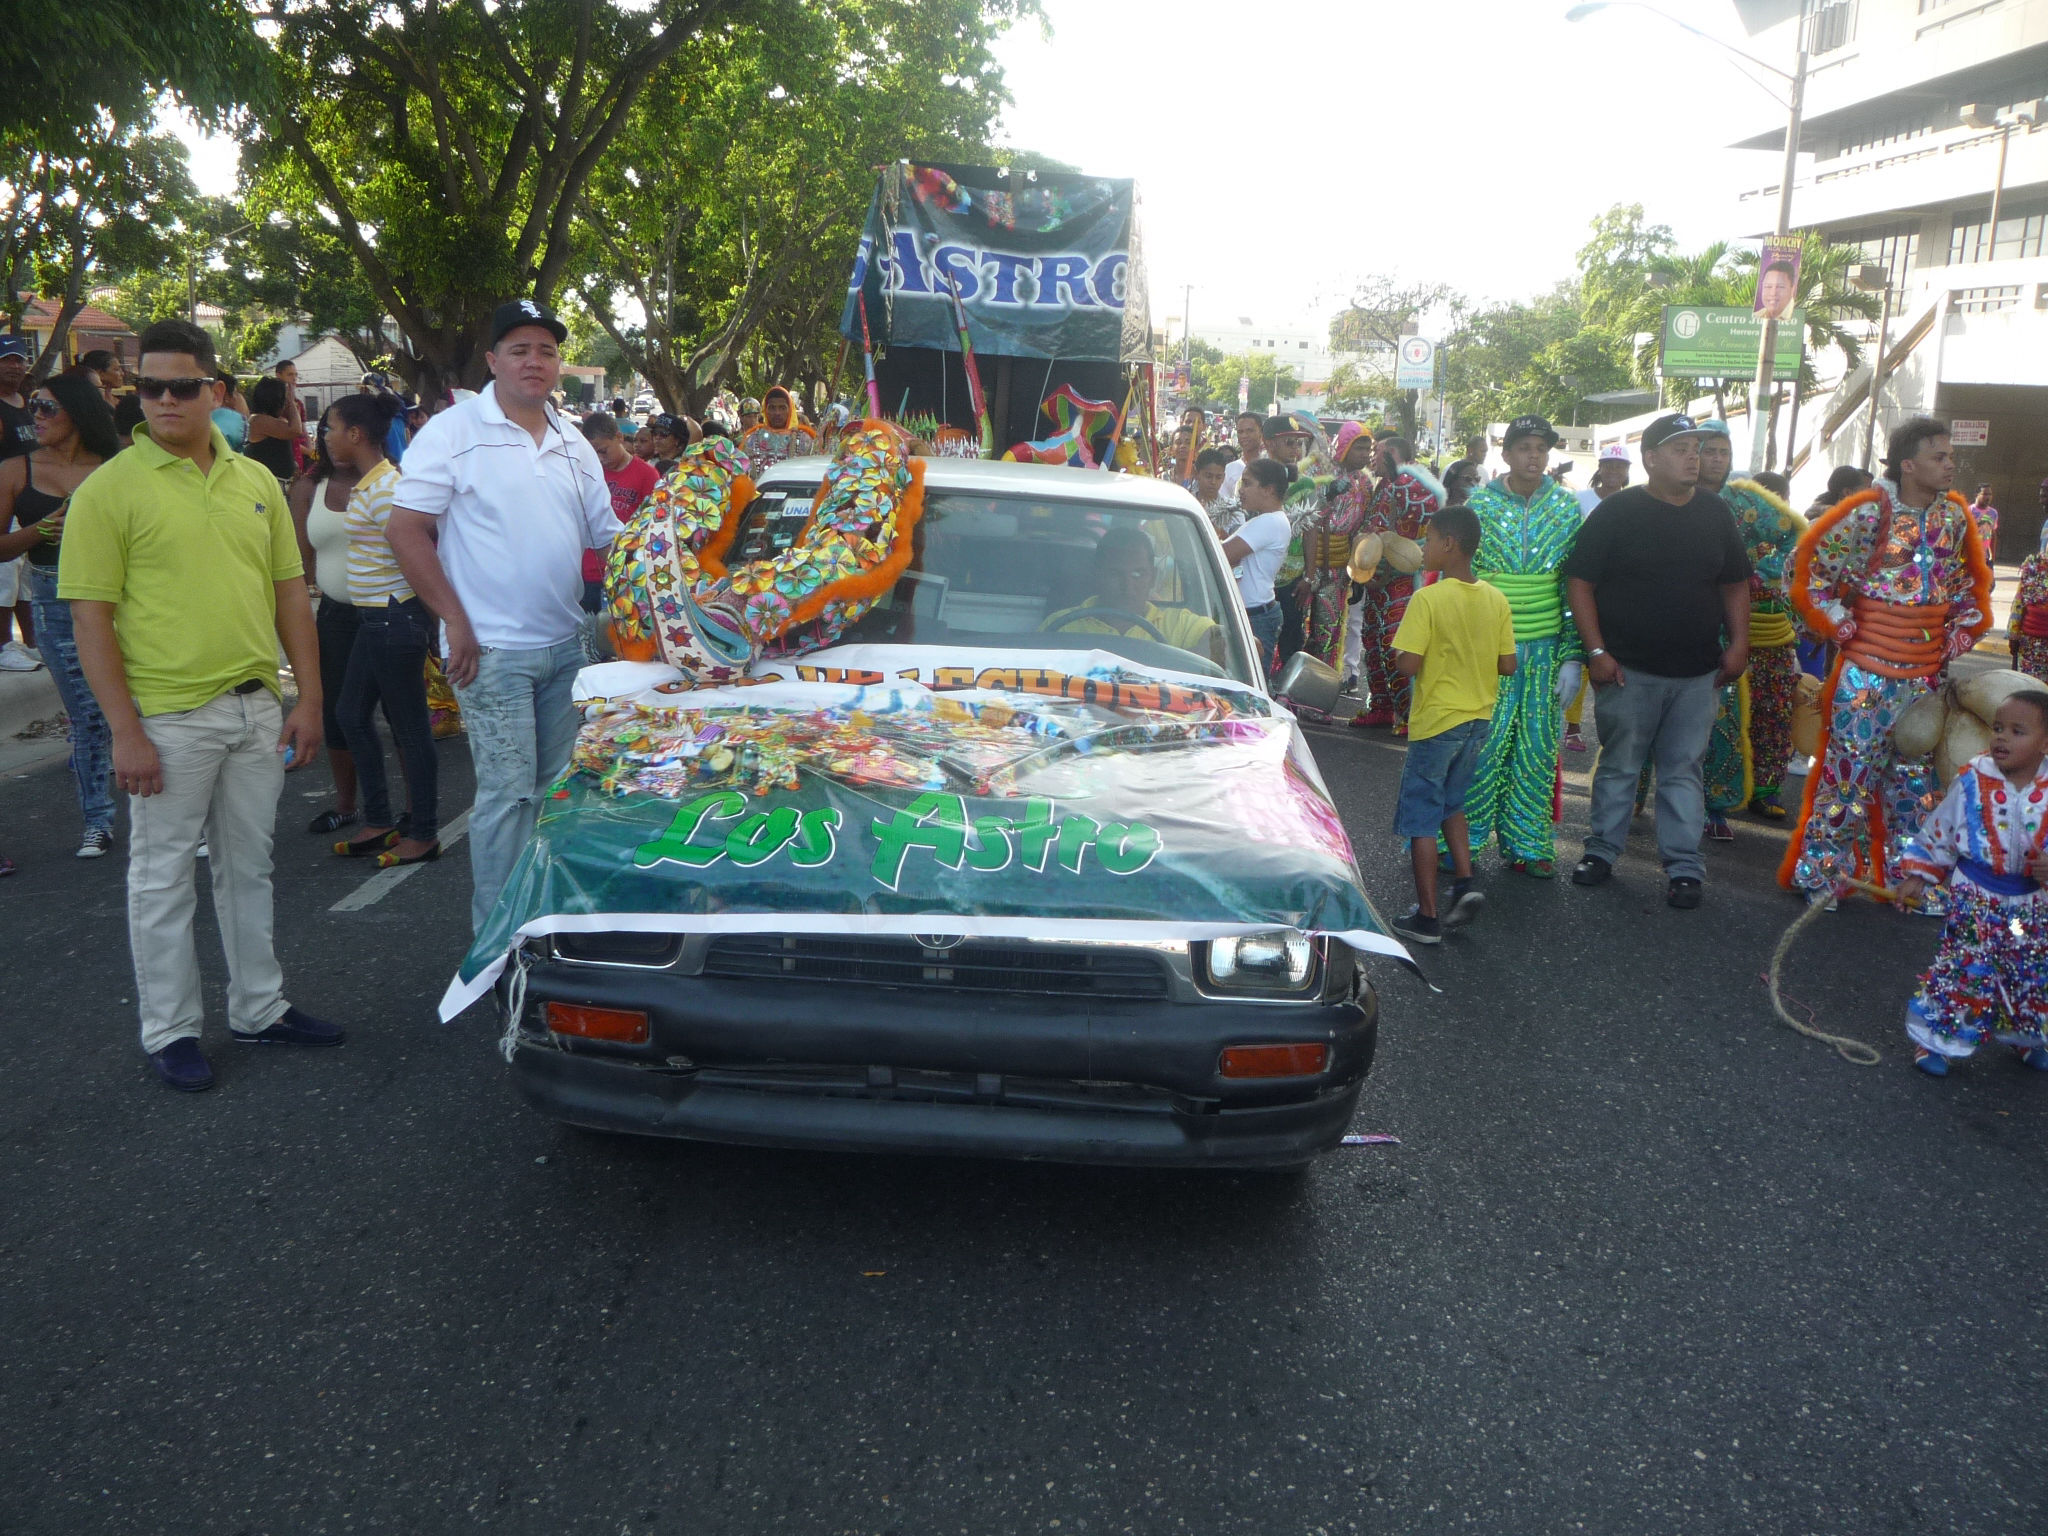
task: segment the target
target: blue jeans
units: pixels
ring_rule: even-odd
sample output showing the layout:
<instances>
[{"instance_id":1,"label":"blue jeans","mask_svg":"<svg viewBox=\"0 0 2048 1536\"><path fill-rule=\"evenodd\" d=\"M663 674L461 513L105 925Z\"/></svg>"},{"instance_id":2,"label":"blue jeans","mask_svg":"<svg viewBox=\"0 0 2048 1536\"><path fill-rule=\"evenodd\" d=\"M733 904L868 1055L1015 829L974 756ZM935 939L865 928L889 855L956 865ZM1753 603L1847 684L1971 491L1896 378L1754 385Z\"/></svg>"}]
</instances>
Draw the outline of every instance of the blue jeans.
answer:
<instances>
[{"instance_id":1,"label":"blue jeans","mask_svg":"<svg viewBox=\"0 0 2048 1536\"><path fill-rule=\"evenodd\" d=\"M1278 665L1278 645L1285 617L1279 602L1275 600L1256 608L1246 610L1249 623L1259 649L1258 659L1263 679L1270 680Z\"/></svg>"},{"instance_id":2,"label":"blue jeans","mask_svg":"<svg viewBox=\"0 0 2048 1536\"><path fill-rule=\"evenodd\" d=\"M394 824L382 749L374 718L380 698L392 730L407 788L409 837L430 842L438 836L437 759L427 701L424 668L434 621L417 597L381 608L361 607L336 714L357 771L364 824L375 828Z\"/></svg>"},{"instance_id":3,"label":"blue jeans","mask_svg":"<svg viewBox=\"0 0 2048 1536\"><path fill-rule=\"evenodd\" d=\"M473 878L472 931L482 930L537 820L545 791L568 766L580 720L572 699L572 685L585 660L580 638L572 637L548 647L518 650L483 648L476 679L456 688L478 780L469 825Z\"/></svg>"},{"instance_id":4,"label":"blue jeans","mask_svg":"<svg viewBox=\"0 0 2048 1536\"><path fill-rule=\"evenodd\" d=\"M1437 836L1447 818L1462 811L1490 732L1491 720L1484 718L1463 722L1437 735L1411 741L1407 747L1395 818L1395 834L1406 839Z\"/></svg>"},{"instance_id":5,"label":"blue jeans","mask_svg":"<svg viewBox=\"0 0 2048 1536\"><path fill-rule=\"evenodd\" d=\"M83 818L87 829L111 831L115 820L115 801L112 789L111 733L79 665L70 605L57 597L58 569L25 563L38 648L55 682L69 722L70 765Z\"/></svg>"},{"instance_id":6,"label":"blue jeans","mask_svg":"<svg viewBox=\"0 0 2048 1536\"><path fill-rule=\"evenodd\" d=\"M1706 813L1702 768L1719 703L1714 674L1670 679L1626 668L1624 684L1595 687L1595 707L1599 746L1591 789L1590 828L1584 851L1615 864L1628 835L1640 771L1646 761L1655 764L1657 793L1655 827L1659 853L1667 878L1704 879L1705 867L1700 851Z\"/></svg>"}]
</instances>

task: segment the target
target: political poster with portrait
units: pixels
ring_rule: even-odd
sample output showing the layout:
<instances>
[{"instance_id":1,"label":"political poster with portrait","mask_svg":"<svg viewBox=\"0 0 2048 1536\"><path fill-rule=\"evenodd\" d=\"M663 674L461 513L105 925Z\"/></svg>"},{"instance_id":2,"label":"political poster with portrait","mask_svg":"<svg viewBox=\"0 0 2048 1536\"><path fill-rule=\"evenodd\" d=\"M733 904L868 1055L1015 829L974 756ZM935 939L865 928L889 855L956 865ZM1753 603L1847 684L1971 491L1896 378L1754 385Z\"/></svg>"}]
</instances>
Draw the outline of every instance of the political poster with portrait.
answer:
<instances>
[{"instance_id":1,"label":"political poster with portrait","mask_svg":"<svg viewBox=\"0 0 2048 1536\"><path fill-rule=\"evenodd\" d=\"M1796 237L1766 238L1762 243L1759 257L1758 278L1752 312L1761 319L1784 321L1797 301L1803 248L1802 242Z\"/></svg>"}]
</instances>

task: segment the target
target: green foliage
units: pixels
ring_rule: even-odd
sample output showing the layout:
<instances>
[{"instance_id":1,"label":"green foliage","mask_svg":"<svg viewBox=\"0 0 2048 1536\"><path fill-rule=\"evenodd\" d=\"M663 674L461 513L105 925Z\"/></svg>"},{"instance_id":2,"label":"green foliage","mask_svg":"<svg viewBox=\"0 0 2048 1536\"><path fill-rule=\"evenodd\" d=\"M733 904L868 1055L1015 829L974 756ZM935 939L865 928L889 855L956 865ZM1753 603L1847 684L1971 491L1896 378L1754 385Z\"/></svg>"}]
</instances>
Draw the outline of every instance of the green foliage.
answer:
<instances>
[{"instance_id":1,"label":"green foliage","mask_svg":"<svg viewBox=\"0 0 2048 1536\"><path fill-rule=\"evenodd\" d=\"M1270 413L1277 399L1289 398L1298 392L1301 383L1293 369L1279 365L1274 355L1267 353L1250 353L1197 359L1193 365L1193 400L1209 408L1236 411L1240 378L1250 379L1248 409ZM1216 349L1209 347L1202 349L1215 354Z\"/></svg>"},{"instance_id":2,"label":"green foliage","mask_svg":"<svg viewBox=\"0 0 2048 1536\"><path fill-rule=\"evenodd\" d=\"M245 0L91 0L20 8L13 21L0 29L0 139L23 134L57 150L88 134L102 111L130 121L146 118L157 96L168 91L207 122L222 126L238 106L263 99L269 81L266 63Z\"/></svg>"},{"instance_id":3,"label":"green foliage","mask_svg":"<svg viewBox=\"0 0 2048 1536\"><path fill-rule=\"evenodd\" d=\"M838 345L835 324L878 164L892 159L981 159L1005 96L991 48L1022 7L1009 0L813 0L753 26L706 31L690 40L636 105L577 209L574 248L563 285L672 409L698 410L727 381L752 394L780 381L810 395L826 382Z\"/></svg>"}]
</instances>

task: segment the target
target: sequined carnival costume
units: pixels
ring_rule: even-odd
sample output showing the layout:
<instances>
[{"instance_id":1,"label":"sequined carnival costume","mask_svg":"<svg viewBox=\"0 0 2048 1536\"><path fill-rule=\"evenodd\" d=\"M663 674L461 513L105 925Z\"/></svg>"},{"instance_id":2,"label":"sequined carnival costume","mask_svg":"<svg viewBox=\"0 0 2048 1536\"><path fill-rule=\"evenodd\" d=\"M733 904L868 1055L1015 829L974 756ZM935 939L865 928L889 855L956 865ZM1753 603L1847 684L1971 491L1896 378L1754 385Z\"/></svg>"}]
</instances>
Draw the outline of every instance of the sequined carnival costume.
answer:
<instances>
[{"instance_id":1,"label":"sequined carnival costume","mask_svg":"<svg viewBox=\"0 0 2048 1536\"><path fill-rule=\"evenodd\" d=\"M819 441L817 433L798 419L793 398L787 388L777 385L765 390L762 397L764 413L770 402L779 397L787 408L786 425L780 429L769 427L765 420L746 434L739 445L750 474L757 475L784 459L818 453Z\"/></svg>"},{"instance_id":2,"label":"sequined carnival costume","mask_svg":"<svg viewBox=\"0 0 2048 1536\"><path fill-rule=\"evenodd\" d=\"M2042 893L2041 876L2048 868L2048 764L2040 765L2030 789L2014 789L1988 754L1973 759L1900 853L1899 873L1947 887L1947 917L1937 954L1906 1011L1906 1030L1918 1049L1949 1058L1967 1057L1988 1038L2027 1052L2048 1046L2048 894Z\"/></svg>"},{"instance_id":3,"label":"sequined carnival costume","mask_svg":"<svg viewBox=\"0 0 2048 1536\"><path fill-rule=\"evenodd\" d=\"M1970 649L1988 626L1992 577L1979 532L1964 500L1952 492L1919 511L1903 504L1897 484L1881 480L1816 518L1797 544L1787 594L1809 631L1840 650L1825 686L1829 703L1815 770L1809 774L1802 808L1779 873L1780 884L1812 895L1828 891L1845 875L1887 887L1897 879L1897 851L1938 803L1940 788L1930 764L1899 761L1890 734L1901 712L1935 685L1952 659Z\"/></svg>"},{"instance_id":4,"label":"sequined carnival costume","mask_svg":"<svg viewBox=\"0 0 2048 1536\"><path fill-rule=\"evenodd\" d=\"M1567 610L1562 566L1574 546L1582 520L1576 495L1546 475L1531 497L1514 495L1503 476L1474 490L1468 503L1480 523L1480 542L1473 561L1474 576L1504 592L1513 614L1517 659L1516 673L1501 680L1490 729L1465 806L1474 852L1497 836L1504 859L1526 872L1549 873L1555 857L1554 807L1561 734L1561 706L1557 696L1559 670L1565 662L1583 658L1583 646Z\"/></svg>"},{"instance_id":5,"label":"sequined carnival costume","mask_svg":"<svg viewBox=\"0 0 2048 1536\"><path fill-rule=\"evenodd\" d=\"M676 469L646 501L614 542L607 562L606 611L613 647L627 659L668 661L695 684L719 683L740 676L757 656L831 644L897 582L913 553L912 531L922 514L924 461L908 456L906 438L887 422L854 423L840 438L839 451L820 484L809 519L785 551L729 568L724 562L755 489L728 441L710 437L686 450Z\"/></svg>"},{"instance_id":6,"label":"sequined carnival costume","mask_svg":"<svg viewBox=\"0 0 2048 1536\"><path fill-rule=\"evenodd\" d=\"M1369 726L1392 726L1405 733L1409 699L1409 682L1395 669L1392 644L1416 585L1415 576L1393 572L1382 566L1384 581L1365 585L1363 603L1361 684L1366 688L1367 708L1356 723ZM1443 487L1425 467L1412 463L1397 466L1372 492L1360 533L1395 534L1420 543L1428 520L1447 500Z\"/></svg>"},{"instance_id":7,"label":"sequined carnival costume","mask_svg":"<svg viewBox=\"0 0 2048 1536\"><path fill-rule=\"evenodd\" d=\"M2015 668L2048 683L2048 527L2043 528L2043 550L2022 563L2018 588L2007 626Z\"/></svg>"},{"instance_id":8,"label":"sequined carnival costume","mask_svg":"<svg viewBox=\"0 0 2048 1536\"><path fill-rule=\"evenodd\" d=\"M1752 565L1749 669L1724 690L1703 770L1708 811L1721 815L1754 803L1770 816L1792 751L1791 725L1797 678L1797 634L1785 588L1792 557L1808 524L1785 501L1751 479L1732 479L1718 494L1730 509Z\"/></svg>"},{"instance_id":9,"label":"sequined carnival costume","mask_svg":"<svg viewBox=\"0 0 2048 1536\"><path fill-rule=\"evenodd\" d=\"M1351 583L1347 565L1353 540L1366 517L1372 487L1368 476L1351 477L1341 473L1326 486L1321 506L1301 525L1305 573L1295 589L1304 628L1304 651L1342 672L1347 660L1344 654L1346 616ZM1332 457L1338 464L1363 429L1353 422L1346 422L1335 439ZM1329 723L1330 714L1296 705L1299 715L1319 723Z\"/></svg>"}]
</instances>

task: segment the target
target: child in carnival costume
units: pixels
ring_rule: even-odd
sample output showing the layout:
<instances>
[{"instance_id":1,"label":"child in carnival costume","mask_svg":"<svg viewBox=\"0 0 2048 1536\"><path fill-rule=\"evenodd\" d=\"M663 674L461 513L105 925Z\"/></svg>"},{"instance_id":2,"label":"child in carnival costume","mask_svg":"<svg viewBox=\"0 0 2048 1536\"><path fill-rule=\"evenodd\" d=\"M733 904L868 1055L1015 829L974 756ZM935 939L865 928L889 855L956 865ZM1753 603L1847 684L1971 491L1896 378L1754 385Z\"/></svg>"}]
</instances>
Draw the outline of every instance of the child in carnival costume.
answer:
<instances>
[{"instance_id":1,"label":"child in carnival costume","mask_svg":"<svg viewBox=\"0 0 2048 1536\"><path fill-rule=\"evenodd\" d=\"M1383 580L1366 584L1362 624L1363 662L1360 679L1367 690L1367 707L1351 723L1360 728L1391 727L1396 735L1407 735L1410 683L1395 668L1392 643L1416 586L1415 577L1382 568ZM1391 434L1377 441L1378 484L1372 495L1361 533L1394 534L1419 544L1429 520L1447 501L1443 485L1416 459L1412 443Z\"/></svg>"},{"instance_id":2,"label":"child in carnival costume","mask_svg":"<svg viewBox=\"0 0 2048 1536\"><path fill-rule=\"evenodd\" d=\"M1832 901L1844 876L1888 886L1897 880L1898 851L1939 803L1940 788L1931 765L1900 761L1891 732L1903 711L1938 683L1954 659L1970 650L1988 626L1992 577L1981 538L1965 501L1950 490L1956 470L1946 425L1931 417L1915 417L1892 431L1884 477L1816 518L1797 544L1788 595L1809 630L1839 651L1826 685L1828 703L1820 752L1778 880L1813 900ZM1939 899L1931 899L1922 910L1939 914Z\"/></svg>"},{"instance_id":3,"label":"child in carnival costume","mask_svg":"<svg viewBox=\"0 0 2048 1536\"><path fill-rule=\"evenodd\" d=\"M1550 451L1560 439L1545 418L1529 415L1510 423L1503 444L1508 473L1472 491L1468 504L1480 522L1481 540L1473 565L1474 574L1506 595L1513 616L1517 666L1502 682L1466 811L1474 850L1496 836L1509 869L1540 879L1555 876L1555 791L1559 767L1562 709L1577 694L1583 673L1583 645L1566 604L1562 568L1575 543L1582 520L1577 495L1545 473Z\"/></svg>"},{"instance_id":4,"label":"child in carnival costume","mask_svg":"<svg viewBox=\"0 0 2048 1536\"><path fill-rule=\"evenodd\" d=\"M1947 916L1938 953L1907 1009L1906 1025L1917 1066L1930 1076L1947 1076L1951 1061L1969 1056L1988 1038L2010 1046L2029 1067L2048 1072L2048 899L2041 882L2048 873L2048 692L2030 689L2010 694L1994 715L1991 748L1959 773L1939 806L1907 843L1900 857L1899 897L1910 904L1930 885L1947 886Z\"/></svg>"}]
</instances>

